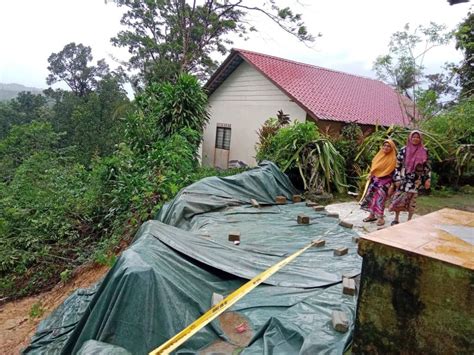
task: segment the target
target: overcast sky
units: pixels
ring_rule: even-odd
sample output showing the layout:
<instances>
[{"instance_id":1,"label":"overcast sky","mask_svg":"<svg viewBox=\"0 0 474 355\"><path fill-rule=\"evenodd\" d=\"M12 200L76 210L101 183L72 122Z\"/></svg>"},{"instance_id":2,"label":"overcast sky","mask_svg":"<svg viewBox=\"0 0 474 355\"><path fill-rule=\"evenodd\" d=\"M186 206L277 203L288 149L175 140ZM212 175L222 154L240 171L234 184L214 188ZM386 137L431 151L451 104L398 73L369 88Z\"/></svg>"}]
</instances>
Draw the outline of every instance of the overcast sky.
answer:
<instances>
[{"instance_id":1,"label":"overcast sky","mask_svg":"<svg viewBox=\"0 0 474 355\"><path fill-rule=\"evenodd\" d=\"M310 32L315 33L321 32L323 36L317 39L313 48L309 48L261 18L254 17L255 25L261 30L245 42L237 41L234 47L256 51L333 69L370 77L376 77L371 69L373 61L378 55L387 53L387 47L391 33L403 28L408 21L411 25L426 25L431 21L446 24L451 30L465 18L472 4L466 3L450 6L446 0L302 0L302 1L285 1L302 14ZM127 50L112 47L109 40L121 29L120 20L122 10L104 0L0 0L0 83L15 83L42 88L46 88L47 59L51 53L60 51L68 42L82 43L92 47L94 61L104 58L114 67L113 57L127 59ZM455 50L453 42L449 47L434 49L426 58L425 63L429 72L436 72L444 62L461 60L461 54Z\"/></svg>"}]
</instances>

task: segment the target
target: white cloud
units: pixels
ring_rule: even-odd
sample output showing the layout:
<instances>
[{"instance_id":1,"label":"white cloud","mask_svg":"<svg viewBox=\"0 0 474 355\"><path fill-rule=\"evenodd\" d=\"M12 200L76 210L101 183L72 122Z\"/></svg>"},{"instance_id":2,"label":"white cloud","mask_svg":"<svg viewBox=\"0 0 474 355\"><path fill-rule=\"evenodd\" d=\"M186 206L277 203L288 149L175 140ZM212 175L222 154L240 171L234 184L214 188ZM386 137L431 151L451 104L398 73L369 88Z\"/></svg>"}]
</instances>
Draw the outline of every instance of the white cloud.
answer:
<instances>
[{"instance_id":1,"label":"white cloud","mask_svg":"<svg viewBox=\"0 0 474 355\"><path fill-rule=\"evenodd\" d=\"M452 6L445 0L364 0L312 1L286 1L290 6L303 13L303 17L312 33L322 32L324 37L317 39L314 48L308 48L261 17L254 18L261 31L246 42L236 41L235 46L240 48L247 49L330 68L373 77L371 70L372 64L376 56L387 52L387 44L392 33L403 28L404 24L408 22L413 25L427 24L431 21L447 24L449 28L454 28L467 14L470 4L466 3ZM109 41L121 28L120 21L122 10L113 4L105 4L105 0L1 0L0 5L0 49L0 82L15 82L30 86L46 87L45 79L47 75L47 58L53 52L58 52L69 42L81 43L92 47L94 59L106 58L111 65L110 54L123 59L127 57L126 50L114 48ZM434 71L447 61L458 61L461 57L452 44L450 48L437 49L429 54L425 63L430 71ZM305 6L297 6L302 2Z\"/></svg>"}]
</instances>

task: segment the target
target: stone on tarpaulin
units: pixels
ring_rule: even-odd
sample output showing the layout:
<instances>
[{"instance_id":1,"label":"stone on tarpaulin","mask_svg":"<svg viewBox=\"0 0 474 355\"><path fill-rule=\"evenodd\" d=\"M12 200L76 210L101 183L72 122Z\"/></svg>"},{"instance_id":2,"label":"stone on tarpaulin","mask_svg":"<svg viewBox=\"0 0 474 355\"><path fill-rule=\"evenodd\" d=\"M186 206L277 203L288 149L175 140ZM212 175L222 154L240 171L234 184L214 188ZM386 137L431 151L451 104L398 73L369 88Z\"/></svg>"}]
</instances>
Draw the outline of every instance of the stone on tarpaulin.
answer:
<instances>
[{"instance_id":1,"label":"stone on tarpaulin","mask_svg":"<svg viewBox=\"0 0 474 355\"><path fill-rule=\"evenodd\" d=\"M340 220L339 225L345 228L351 229L353 228L353 224L342 220Z\"/></svg>"},{"instance_id":2,"label":"stone on tarpaulin","mask_svg":"<svg viewBox=\"0 0 474 355\"><path fill-rule=\"evenodd\" d=\"M220 302L224 299L224 296L220 294L216 293L213 293L211 299L211 306L214 306Z\"/></svg>"},{"instance_id":3,"label":"stone on tarpaulin","mask_svg":"<svg viewBox=\"0 0 474 355\"><path fill-rule=\"evenodd\" d=\"M275 201L277 205L282 205L286 204L287 199L285 198L287 197L283 196L279 195L280 196L276 196Z\"/></svg>"},{"instance_id":4,"label":"stone on tarpaulin","mask_svg":"<svg viewBox=\"0 0 474 355\"><path fill-rule=\"evenodd\" d=\"M250 201L253 207L258 208L260 207L260 205L257 200L253 199L250 200Z\"/></svg>"},{"instance_id":5,"label":"stone on tarpaulin","mask_svg":"<svg viewBox=\"0 0 474 355\"><path fill-rule=\"evenodd\" d=\"M334 250L334 255L337 256L342 256L347 254L348 252L348 248L346 247L341 247Z\"/></svg>"},{"instance_id":6,"label":"stone on tarpaulin","mask_svg":"<svg viewBox=\"0 0 474 355\"><path fill-rule=\"evenodd\" d=\"M314 247L321 247L325 246L325 240L321 239L316 239L318 240L313 240L312 242Z\"/></svg>"},{"instance_id":7,"label":"stone on tarpaulin","mask_svg":"<svg viewBox=\"0 0 474 355\"><path fill-rule=\"evenodd\" d=\"M292 196L292 200L294 203L298 203L302 201L302 199L301 195L294 195Z\"/></svg>"},{"instance_id":8,"label":"stone on tarpaulin","mask_svg":"<svg viewBox=\"0 0 474 355\"><path fill-rule=\"evenodd\" d=\"M230 231L228 235L228 240L233 242L237 241L240 242L240 231Z\"/></svg>"},{"instance_id":9,"label":"stone on tarpaulin","mask_svg":"<svg viewBox=\"0 0 474 355\"><path fill-rule=\"evenodd\" d=\"M318 212L320 211L324 211L325 209L326 208L322 205L317 205L312 207L314 211Z\"/></svg>"},{"instance_id":10,"label":"stone on tarpaulin","mask_svg":"<svg viewBox=\"0 0 474 355\"><path fill-rule=\"evenodd\" d=\"M334 329L339 332L344 333L348 331L349 327L349 321L347 316L345 312L341 311L334 310L332 313L332 324Z\"/></svg>"},{"instance_id":11,"label":"stone on tarpaulin","mask_svg":"<svg viewBox=\"0 0 474 355\"><path fill-rule=\"evenodd\" d=\"M342 281L343 287L343 294L354 296L356 292L355 281L355 280L351 278L343 277Z\"/></svg>"},{"instance_id":12,"label":"stone on tarpaulin","mask_svg":"<svg viewBox=\"0 0 474 355\"><path fill-rule=\"evenodd\" d=\"M310 218L309 220L309 216L303 214L299 214L297 217L297 223L300 224L309 224Z\"/></svg>"}]
</instances>

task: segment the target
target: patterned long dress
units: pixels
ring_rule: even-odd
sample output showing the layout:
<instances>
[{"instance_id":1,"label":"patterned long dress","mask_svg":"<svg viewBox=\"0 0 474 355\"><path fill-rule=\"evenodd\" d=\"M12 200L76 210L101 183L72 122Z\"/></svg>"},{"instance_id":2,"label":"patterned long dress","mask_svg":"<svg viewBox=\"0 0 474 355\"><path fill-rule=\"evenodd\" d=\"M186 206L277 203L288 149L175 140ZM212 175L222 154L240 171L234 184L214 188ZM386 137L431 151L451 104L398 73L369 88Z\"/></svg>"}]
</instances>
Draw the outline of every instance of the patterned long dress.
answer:
<instances>
[{"instance_id":1,"label":"patterned long dress","mask_svg":"<svg viewBox=\"0 0 474 355\"><path fill-rule=\"evenodd\" d=\"M393 196L389 207L389 211L401 212L406 211L412 213L415 211L416 205L416 200L418 193L419 186L424 186L424 183L431 178L431 170L429 160L422 166L418 166L414 172L406 173L405 168L406 147L404 147L398 152L397 159L397 165L393 177L393 182L401 182L399 187Z\"/></svg>"},{"instance_id":2,"label":"patterned long dress","mask_svg":"<svg viewBox=\"0 0 474 355\"><path fill-rule=\"evenodd\" d=\"M373 176L371 179L367 192L361 204L361 209L369 212L377 218L382 218L384 215L384 210L389 188L392 182L392 174L381 178Z\"/></svg>"}]
</instances>

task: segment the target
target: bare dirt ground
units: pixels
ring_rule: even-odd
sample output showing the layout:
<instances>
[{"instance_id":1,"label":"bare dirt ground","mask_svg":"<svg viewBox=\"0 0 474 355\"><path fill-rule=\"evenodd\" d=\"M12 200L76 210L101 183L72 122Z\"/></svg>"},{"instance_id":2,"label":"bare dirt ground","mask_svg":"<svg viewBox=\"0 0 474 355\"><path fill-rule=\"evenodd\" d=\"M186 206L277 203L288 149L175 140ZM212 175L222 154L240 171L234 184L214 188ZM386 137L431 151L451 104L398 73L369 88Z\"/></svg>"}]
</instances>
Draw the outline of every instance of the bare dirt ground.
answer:
<instances>
[{"instance_id":1,"label":"bare dirt ground","mask_svg":"<svg viewBox=\"0 0 474 355\"><path fill-rule=\"evenodd\" d=\"M0 306L0 354L18 354L25 347L29 344L31 337L40 321L45 318L69 296L75 289L88 287L96 282L108 271L109 267L98 265L88 265L77 269L70 281L65 284L60 283L51 290L37 295L10 302ZM37 309L36 313L42 313L41 317L31 318L30 313L33 307Z\"/></svg>"}]
</instances>

